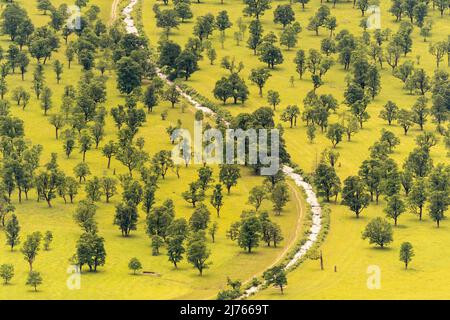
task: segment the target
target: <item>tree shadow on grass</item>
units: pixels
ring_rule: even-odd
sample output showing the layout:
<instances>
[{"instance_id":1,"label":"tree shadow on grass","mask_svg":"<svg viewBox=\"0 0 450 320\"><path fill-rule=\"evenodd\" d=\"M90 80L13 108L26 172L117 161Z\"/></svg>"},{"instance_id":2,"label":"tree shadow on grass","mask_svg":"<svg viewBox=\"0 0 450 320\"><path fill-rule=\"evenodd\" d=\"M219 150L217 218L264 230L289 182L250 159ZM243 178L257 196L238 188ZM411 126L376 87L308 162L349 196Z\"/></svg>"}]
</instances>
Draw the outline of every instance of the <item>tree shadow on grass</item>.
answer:
<instances>
[{"instance_id":1,"label":"tree shadow on grass","mask_svg":"<svg viewBox=\"0 0 450 320\"><path fill-rule=\"evenodd\" d=\"M84 266L83 267L81 274L83 277L90 276L94 276L107 273L108 272L102 269L101 268L105 267L100 265L96 271L90 271L89 268L90 267Z\"/></svg>"},{"instance_id":2,"label":"tree shadow on grass","mask_svg":"<svg viewBox=\"0 0 450 320\"><path fill-rule=\"evenodd\" d=\"M0 287L12 287L16 286L16 283L12 282L4 283L4 282L3 280L0 284Z\"/></svg>"},{"instance_id":3,"label":"tree shadow on grass","mask_svg":"<svg viewBox=\"0 0 450 320\"><path fill-rule=\"evenodd\" d=\"M397 229L405 229L409 228L407 225L403 224L397 224L397 226L393 226L393 230L395 231Z\"/></svg>"},{"instance_id":4,"label":"tree shadow on grass","mask_svg":"<svg viewBox=\"0 0 450 320\"><path fill-rule=\"evenodd\" d=\"M357 221L366 221L371 217L369 217L365 215L360 215L358 219L356 216L357 215L352 214L354 215L346 215L346 220Z\"/></svg>"},{"instance_id":5,"label":"tree shadow on grass","mask_svg":"<svg viewBox=\"0 0 450 320\"><path fill-rule=\"evenodd\" d=\"M374 252L392 252L390 251L395 250L390 246L386 246L382 247L374 244L371 244L370 247L367 247L366 250Z\"/></svg>"},{"instance_id":6,"label":"tree shadow on grass","mask_svg":"<svg viewBox=\"0 0 450 320\"><path fill-rule=\"evenodd\" d=\"M401 271L408 273L414 273L414 274L418 273L423 272L423 271L410 266L407 267L409 268L405 270L404 265L401 269Z\"/></svg>"}]
</instances>

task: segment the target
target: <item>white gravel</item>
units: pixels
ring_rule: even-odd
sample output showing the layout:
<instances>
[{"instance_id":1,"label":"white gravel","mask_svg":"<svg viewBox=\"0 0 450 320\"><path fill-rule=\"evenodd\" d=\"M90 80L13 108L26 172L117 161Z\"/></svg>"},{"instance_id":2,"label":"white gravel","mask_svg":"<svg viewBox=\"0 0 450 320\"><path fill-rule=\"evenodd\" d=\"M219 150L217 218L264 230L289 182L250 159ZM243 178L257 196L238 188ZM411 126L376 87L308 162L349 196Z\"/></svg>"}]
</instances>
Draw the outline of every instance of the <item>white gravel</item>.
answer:
<instances>
[{"instance_id":1,"label":"white gravel","mask_svg":"<svg viewBox=\"0 0 450 320\"><path fill-rule=\"evenodd\" d=\"M307 240L300 248L286 265L284 270L287 270L294 266L308 251L313 245L316 242L322 226L321 218L322 210L320 205L311 185L304 181L303 177L293 171L295 170L288 166L284 166L282 170L289 177L294 181L297 186L302 187L307 196L306 200L311 207L312 215L312 225L309 231L309 235ZM131 14L135 5L137 4L138 0L130 0L128 6L124 8L123 12L126 31L133 34L139 34ZM197 109L202 111L206 114L214 115L213 110L203 106L192 97L177 86L177 91L190 103ZM240 298L242 299L256 293L262 289L262 285L252 287L246 290ZM169 85L173 84L161 70L157 68L157 75Z\"/></svg>"}]
</instances>

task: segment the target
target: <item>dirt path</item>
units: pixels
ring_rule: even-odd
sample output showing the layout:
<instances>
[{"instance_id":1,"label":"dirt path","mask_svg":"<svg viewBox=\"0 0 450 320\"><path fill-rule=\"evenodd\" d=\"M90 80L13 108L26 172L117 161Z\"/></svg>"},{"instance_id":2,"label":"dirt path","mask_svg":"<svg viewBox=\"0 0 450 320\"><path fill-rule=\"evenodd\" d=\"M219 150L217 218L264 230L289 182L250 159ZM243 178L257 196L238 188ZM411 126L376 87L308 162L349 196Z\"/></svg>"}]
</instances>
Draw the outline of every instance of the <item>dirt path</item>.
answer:
<instances>
[{"instance_id":1,"label":"dirt path","mask_svg":"<svg viewBox=\"0 0 450 320\"><path fill-rule=\"evenodd\" d=\"M302 231L302 222L305 217L305 213L303 209L302 200L298 188L292 181L287 181L288 185L291 190L291 194L294 194L296 209L297 219L295 233L290 239L289 243L285 245L285 247L283 251L279 253L275 260L273 261L271 265L265 267L261 270L257 272L242 283L244 285L250 282L253 278L261 276L264 271L273 267L282 261L295 244L299 241L300 232ZM215 299L217 295L213 295L215 296L208 297L207 300L211 299Z\"/></svg>"},{"instance_id":2,"label":"dirt path","mask_svg":"<svg viewBox=\"0 0 450 320\"><path fill-rule=\"evenodd\" d=\"M109 23L112 24L117 18L117 12L120 0L114 0L112 4L111 11L111 15Z\"/></svg>"},{"instance_id":3,"label":"dirt path","mask_svg":"<svg viewBox=\"0 0 450 320\"><path fill-rule=\"evenodd\" d=\"M322 226L321 221L321 208L316 196L311 185L305 181L299 174L295 173L293 168L284 165L283 170L284 174L293 180L288 182L291 189L294 193L296 200L297 212L299 216L296 227L295 235L283 251L273 263L268 267L263 270L267 270L280 262L283 258L295 245L298 239L302 225L302 220L304 216L302 205L302 200L298 192L297 187L302 188L306 194L307 198L306 200L311 207L312 215L312 225L309 231L309 235L305 243L298 250L290 261L285 265L285 270L289 271L308 251L315 243ZM124 21L127 32L137 34L138 32L132 17L131 13L138 0L130 0L130 2L123 11L125 17ZM177 86L177 91L192 105L198 110L202 110L204 113L215 114L212 110L203 106L191 96ZM240 298L245 298L256 293L262 289L262 285L254 286L246 290ZM173 84L166 78L168 77L157 68L157 75L168 84ZM119 0L115 0L113 4L114 8L112 16L116 17L117 7ZM262 273L260 272L253 276L258 276ZM244 282L248 283L253 277Z\"/></svg>"},{"instance_id":4,"label":"dirt path","mask_svg":"<svg viewBox=\"0 0 450 320\"><path fill-rule=\"evenodd\" d=\"M275 261L268 267L270 268L274 266L280 262L291 249L295 245L299 239L299 237L302 227L302 222L305 217L305 215L302 204L302 200L297 187L290 181L288 181L288 184L291 189L293 193L295 198L296 210L298 217L296 224L295 235L292 237L290 242L286 245L284 250L280 254L276 261Z\"/></svg>"}]
</instances>

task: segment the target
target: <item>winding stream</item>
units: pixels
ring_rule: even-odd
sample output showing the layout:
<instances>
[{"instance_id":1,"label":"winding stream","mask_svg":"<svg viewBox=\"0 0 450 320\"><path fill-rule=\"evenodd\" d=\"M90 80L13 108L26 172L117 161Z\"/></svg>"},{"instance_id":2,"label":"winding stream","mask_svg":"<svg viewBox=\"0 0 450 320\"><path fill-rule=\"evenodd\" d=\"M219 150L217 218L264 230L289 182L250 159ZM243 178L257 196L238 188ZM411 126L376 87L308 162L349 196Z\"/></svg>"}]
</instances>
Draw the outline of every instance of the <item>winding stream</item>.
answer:
<instances>
[{"instance_id":1,"label":"winding stream","mask_svg":"<svg viewBox=\"0 0 450 320\"><path fill-rule=\"evenodd\" d=\"M288 166L284 166L282 171L295 182L295 184L303 189L307 196L306 201L310 205L312 213L312 225L309 231L309 235L306 241L299 249L288 263L286 264L285 269L287 271L293 267L308 251L314 244L316 242L322 226L322 210L320 205L311 185L309 183L305 182L302 176L294 172L294 169ZM129 4L123 9L122 13L124 17L125 28L127 33L138 34L138 30L135 25L132 15L133 9L139 0L130 0ZM201 105L200 103L177 86L177 91L191 104L197 109L203 111L204 113L214 115L215 113L210 109ZM244 291L240 299L246 298L256 293L262 289L263 285L254 286ZM169 80L168 80L166 75L162 73L160 69L157 68L157 75L169 85L174 84Z\"/></svg>"}]
</instances>

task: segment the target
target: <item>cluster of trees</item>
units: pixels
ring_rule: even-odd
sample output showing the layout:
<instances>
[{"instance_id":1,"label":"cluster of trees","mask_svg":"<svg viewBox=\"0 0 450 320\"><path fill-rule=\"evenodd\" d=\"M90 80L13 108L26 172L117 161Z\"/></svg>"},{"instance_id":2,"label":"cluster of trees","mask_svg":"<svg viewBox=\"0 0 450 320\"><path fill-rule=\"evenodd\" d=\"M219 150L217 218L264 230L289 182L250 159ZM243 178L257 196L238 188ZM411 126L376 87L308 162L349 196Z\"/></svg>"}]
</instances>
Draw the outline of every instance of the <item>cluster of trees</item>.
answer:
<instances>
[{"instance_id":1,"label":"cluster of trees","mask_svg":"<svg viewBox=\"0 0 450 320\"><path fill-rule=\"evenodd\" d=\"M401 78L407 88L415 88L422 94L417 100L410 110L406 109L400 109L394 102L390 101L386 104L380 114L381 118L387 121L390 126L395 121L404 128L405 136L409 129L414 125L418 125L422 132L430 114L434 123L436 123L438 132L445 135L446 131L443 125L448 119L448 104L450 101L448 97L449 87L449 76L448 72L441 70L436 70L432 80L422 69L416 70L411 63L406 62L398 68L397 77ZM424 94L431 90L432 104L431 108L428 108L429 100Z\"/></svg>"},{"instance_id":2,"label":"cluster of trees","mask_svg":"<svg viewBox=\"0 0 450 320\"><path fill-rule=\"evenodd\" d=\"M415 23L419 26L422 26L428 14L430 2L431 2L433 10L438 9L442 17L446 10L450 8L449 0L434 0L429 2L426 2L418 0L392 0L391 5L389 11L396 19L396 21L401 21L405 16L409 19L411 23Z\"/></svg>"},{"instance_id":3,"label":"cluster of trees","mask_svg":"<svg viewBox=\"0 0 450 320\"><path fill-rule=\"evenodd\" d=\"M47 0L38 0L38 9L51 18L47 26L35 27L24 9L16 3L7 4L1 15L1 31L13 41L4 55L0 49L0 61L5 60L0 69L0 147L3 157L0 173L3 183L0 201L0 216L11 250L20 243L20 226L10 199L16 189L20 203L34 187L40 200L49 204L58 196L72 203L83 183L86 198L78 203L74 218L83 231L72 260L81 269L86 265L94 272L106 262L104 239L98 235L95 203L105 197L106 203L117 194L119 181L122 197L115 210L114 223L125 238L137 229L140 206L146 214L146 231L151 239L152 253L157 256L166 245L168 260L176 266L184 258L202 273L209 263L210 250L207 245L206 233L214 240L219 225L210 222L210 212L203 202L214 181L212 169L206 165L198 170L198 177L181 196L195 208L189 220L176 218L173 202L169 199L155 207L155 195L160 177L164 180L170 168L179 177L179 166L174 165L169 151L162 150L151 157L144 151L145 139L136 137L139 129L146 121L146 112L137 105L141 100L150 113L161 98L175 106L181 99L176 85L165 88L156 77L142 94L142 79L154 77L155 69L144 37L124 33L117 25L108 29L98 18L99 8L92 5L83 12L80 29L72 30L66 26L67 4L56 8ZM348 141L369 120L368 105L381 91L380 70L385 60L392 68L394 76L404 81L406 90L421 95L411 110L399 109L393 101L388 103L380 116L390 123L397 121L406 134L414 123L423 128L430 114L438 125L439 132L449 141L450 131L443 126L448 119L449 93L448 73L438 70L432 79L409 60L400 65L400 58L411 53L414 24L421 28L424 39L430 36L431 24L426 18L429 3L417 0L393 0L391 11L400 22L405 14L411 22L402 21L397 34L388 29L375 31L372 40L365 19L361 20L362 35L358 38L345 29L333 36L338 23L327 6L321 6L309 22L307 29L319 34L320 28L329 29L330 36L322 40L320 50L298 51L294 61L300 78L310 71L313 88L304 100L303 114L297 105L287 106L280 118L294 127L300 114L306 123L309 141L314 141L316 125L330 138L333 148L325 150L313 176L318 192L329 201L342 193L342 203L358 216L370 203L385 194L387 203L386 214L396 225L398 217L409 208L421 217L424 208L428 208L431 217L439 225L449 204L449 167L442 165L433 166L429 151L438 141L433 134L425 132L417 138L417 147L408 157L401 172L390 156L399 140L392 132L384 130L380 139L371 148L371 157L362 164L357 176L348 177L342 184L334 169L340 154L334 149L346 135ZM53 94L47 83L43 67L61 46L60 37L64 40L68 70L75 58L84 70L77 88L71 85L65 86L59 113L49 115L49 122L55 129L55 139L62 139L64 152L68 159L77 147L84 158L74 169L74 177L67 176L58 165L56 154L38 171L42 147L25 141L22 121L10 115L10 103L4 99L8 90L6 77L18 69L24 81L32 57L37 64L33 74L33 90L46 116L53 107ZM217 29L223 49L228 29L233 25L226 11L196 17L193 35L183 48L169 39L170 31L193 17L189 0L176 0L173 9L154 8L157 24L165 33L158 45L158 64L171 78L182 77L187 81L196 70L205 53L212 65L218 57L209 38ZM277 42L289 50L297 45L297 38L302 29L290 4L278 5L274 11L273 21L284 28L278 36L271 32L265 34L259 18L271 8L270 0L245 0L244 15L255 18L249 24L247 45L267 67L251 69L249 80L258 87L260 96L273 68L285 61ZM251 190L249 200L256 210L244 213L228 232L228 236L249 252L261 242L276 246L283 238L279 225L270 220L267 212L259 212L263 199L271 199L275 213L280 214L289 199L282 172L268 177L266 183ZM344 98L350 112L343 114L341 123L328 124L329 115L337 110L339 103L332 95L316 94L325 75L335 63L334 54L347 71L351 69ZM230 73L215 83L214 96L225 104L230 99L244 103L250 92L240 73L244 66L234 58L224 57L220 65ZM102 145L105 133L106 71L115 68L118 90L126 96L125 104L110 108L117 130L117 141L112 140ZM85 157L92 148L101 148L109 169L113 157L128 168L129 175L86 179L91 173ZM231 121L230 127L236 129L260 128L271 129L275 127L272 108L262 107L251 113L241 113ZM229 192L241 176L237 165L222 165L219 174L219 184L214 185L210 201L219 218L223 202L223 187ZM43 281L38 272L32 271L32 265L39 250L42 235L34 232L23 245L23 253L30 266L29 284L35 287ZM429 52L436 58L437 69L449 51L450 43L444 41L430 44ZM264 276L269 283L283 288L286 283L283 267L276 267ZM22 87L17 87L12 94L15 103L25 110L32 96ZM236 21L239 31L233 35L238 44L243 40L248 26L240 18ZM281 102L279 92L268 90L267 101L274 110ZM53 71L58 85L65 71L63 62L54 60ZM15 274L12 266L2 265L0 274L6 283ZM359 0L353 3L365 16L370 1ZM432 2L443 14L448 7L448 1L437 0ZM281 136L280 161L285 164L289 159ZM139 271L143 265L136 259L130 262L130 270ZM44 238L44 248L49 248L53 236L48 231ZM232 292L240 292L240 283L229 280ZM433 106L428 108L426 94L431 91ZM77 1L77 5L86 6L88 1ZM252 165L257 173L262 164ZM303 9L309 0L300 0ZM410 258L403 258L407 266ZM77 38L70 42L73 33ZM141 177L132 176L137 171Z\"/></svg>"},{"instance_id":4,"label":"cluster of trees","mask_svg":"<svg viewBox=\"0 0 450 320\"><path fill-rule=\"evenodd\" d=\"M284 294L284 289L287 284L287 279L285 267L284 265L278 265L266 270L263 274L263 278L266 284L270 286L271 285L279 288L282 294ZM221 290L218 294L217 300L232 300L238 298L243 294L241 288L242 284L240 280L233 280L228 277L227 282L228 289ZM251 282L251 287L257 287L261 285L261 281L254 277Z\"/></svg>"},{"instance_id":5,"label":"cluster of trees","mask_svg":"<svg viewBox=\"0 0 450 320\"><path fill-rule=\"evenodd\" d=\"M283 239L283 238L280 226L269 219L269 214L265 211L259 213L255 211L244 211L241 215L241 220L233 223L227 233L227 237L233 241L237 241L238 245L249 253L254 249L258 247L261 241L265 242L269 246L273 245L275 248Z\"/></svg>"},{"instance_id":6,"label":"cluster of trees","mask_svg":"<svg viewBox=\"0 0 450 320\"><path fill-rule=\"evenodd\" d=\"M362 235L362 239L368 239L371 244L376 244L382 248L384 247L393 241L393 232L391 224L383 218L378 217L371 220L367 225ZM415 255L413 247L410 242L403 242L400 247L399 260L403 262L405 266L405 270L407 269L409 264L412 260Z\"/></svg>"},{"instance_id":7,"label":"cluster of trees","mask_svg":"<svg viewBox=\"0 0 450 320\"><path fill-rule=\"evenodd\" d=\"M241 215L241 220L233 223L227 233L227 237L233 241L237 241L238 245L249 253L255 248L259 246L260 241L266 243L269 248L272 244L275 248L283 239L283 237L280 226L276 223L270 220L269 215L267 211L259 211L264 200L268 199L272 201L274 210L278 216L289 200L289 194L287 185L284 180L284 176L280 171L276 175L267 177L262 186L256 186L251 189L249 194L248 203L254 206L255 210L247 211L243 211Z\"/></svg>"},{"instance_id":8,"label":"cluster of trees","mask_svg":"<svg viewBox=\"0 0 450 320\"><path fill-rule=\"evenodd\" d=\"M234 117L228 127L235 130L264 129L278 129L279 135L279 151L277 155L269 154L273 157L278 157L279 163L289 163L290 159L290 156L286 149L285 141L283 137L284 131L283 127L279 124L275 127L274 112L270 107L261 107L250 113L241 113ZM265 166L258 159L258 163L250 165L256 173L259 173L262 166ZM251 142L246 139L245 146L246 154L248 154L248 144ZM277 94L271 91L268 96L275 99ZM244 160L244 165L249 166L247 156ZM270 151L270 140L266 148ZM252 143L258 143L256 140ZM260 133L256 132L257 136ZM278 176L279 173L275 174Z\"/></svg>"},{"instance_id":9,"label":"cluster of trees","mask_svg":"<svg viewBox=\"0 0 450 320\"><path fill-rule=\"evenodd\" d=\"M16 214L11 214L15 209L11 202L11 195L17 189L20 204L24 193L27 200L30 189L36 189L38 201L45 200L50 208L52 200L59 196L73 203L80 185L90 173L85 154L93 147L98 148L103 138L106 113L105 108L100 105L106 101L106 71L110 60L117 62L117 66L125 65L124 58L129 58L139 62L139 70L135 74L145 75L148 69L144 42L133 37L127 38L116 25L108 31L105 25L98 19L99 7L91 6L81 17L81 29L72 30L65 26L67 15L67 4L55 9L48 0L40 0L37 7L45 13L50 12L51 18L49 25L35 29L25 10L16 3L8 4L2 13L1 22L2 32L9 35L14 44L10 45L7 55L7 61L2 68L2 82L1 149L3 154L2 169L2 200L1 219L11 251L20 243L20 227ZM19 68L24 81L29 62L28 54L35 58L37 63L33 76L33 87L36 97L40 102L45 116L53 106L51 89L47 85L43 67L60 45L58 33L62 36L67 46L66 53L69 69L75 56L84 69L77 89L69 84L64 89L60 112L49 116L50 125L54 126L56 140L62 135L64 152L68 158L77 146L84 160L74 168L75 178L68 176L59 167L56 154L52 154L51 160L39 170L42 146L32 144L25 139L22 121L10 115L10 103L3 98L7 90L5 77ZM105 263L104 239L97 234L97 225L94 218L96 209L95 202L105 195L107 203L117 191L115 179L107 177L95 178L86 182L85 189L86 199L79 202L74 218L84 231L77 243L76 253L71 260L81 269L86 264L92 272ZM109 160L114 155L129 168L131 174L135 162L141 164L143 141L137 141L135 146L128 143L145 120L145 114L136 108L135 97L128 96L125 113L116 117L119 128L125 124L119 135L121 143L117 144L111 143L102 149ZM33 264L43 240L43 249L48 250L54 236L49 230L44 237L38 232L29 235L23 245L22 252L30 267L30 273L27 284L37 287L42 281L40 274L32 270ZM133 82L121 73L118 66L118 84L121 92L130 93L141 83ZM13 91L13 100L25 110L31 95L20 86ZM58 85L64 71L62 62L57 60L52 65ZM13 267L2 267L8 281L12 278ZM67 41L74 31L78 37L75 41ZM94 75L94 65L101 72L100 76ZM124 193L133 194L134 190L125 189ZM119 204L118 214L123 211Z\"/></svg>"},{"instance_id":10,"label":"cluster of trees","mask_svg":"<svg viewBox=\"0 0 450 320\"><path fill-rule=\"evenodd\" d=\"M154 9L157 22L157 26L165 29L167 35L160 40L158 49L159 53L158 65L163 68L163 70L169 74L171 78L182 77L188 80L194 72L198 70L198 62L203 59L203 52L205 51L212 65L217 56L216 52L208 38L217 29L220 33L220 38L223 46L226 38L225 31L233 25L229 18L227 11L220 11L215 18L211 13L198 17L193 32L194 37L189 38L184 50L176 43L168 39L170 29L179 26L178 18L185 19L192 18L192 13L184 10L190 6L189 1L175 1L175 9L170 9L160 10L158 5ZM186 12L189 12L186 17Z\"/></svg>"},{"instance_id":11,"label":"cluster of trees","mask_svg":"<svg viewBox=\"0 0 450 320\"><path fill-rule=\"evenodd\" d=\"M184 50L175 42L168 40L168 35L171 28L177 27L179 23L176 7L188 2L177 2L174 9L160 10L159 6L155 6L154 10L159 26L166 29L166 37L160 40L158 49L159 53L159 59L158 63L172 79L180 76L188 80L193 73L198 70L198 62L202 59L204 50L212 65L217 57L217 53L208 39L215 29L220 30L220 39L223 47L226 37L224 32L234 24L229 19L227 11L222 11L215 17L211 14L198 17L193 32L194 37L188 39ZM283 56L281 50L274 45L279 39L273 32L263 35L263 29L259 17L265 10L270 8L268 0L265 6L258 2L247 2L246 14L257 17L249 24L248 29L250 34L247 42L249 47L257 54L262 62L267 63L268 69L273 69L275 65L283 63ZM249 92L244 80L238 75L243 67L242 63L237 64L228 57L224 57L221 65L231 72L229 76L223 77L217 82L213 93L215 97L225 103L229 98L233 98L235 105L238 101L245 102L248 98ZM274 13L274 21L283 25L283 30L280 35L280 44L285 46L289 49L295 46L297 42L297 36L301 29L300 23L295 22L295 15L290 5L278 6ZM259 88L262 96L262 89L271 74L264 68L252 70L250 78ZM238 43L243 39L247 26L241 18L236 23L240 29L234 36Z\"/></svg>"},{"instance_id":12,"label":"cluster of trees","mask_svg":"<svg viewBox=\"0 0 450 320\"><path fill-rule=\"evenodd\" d=\"M443 164L439 164L433 167L433 163L430 155L430 148L436 144L437 139L433 133L425 132L416 138L417 148L412 151L406 159L403 165L403 172L399 169L397 163L389 156L400 141L391 131L383 130L380 140L370 147L370 157L361 164L358 175L348 177L344 180L343 187L334 167L339 154L333 151L325 150L321 161L317 167L314 176L314 182L319 194L324 196L327 201L332 197L337 197L342 191L342 203L355 213L356 217L373 201L378 202L380 195L384 195L387 203L385 211L387 217L393 219L395 226L400 215L410 208L411 213L418 214L422 220L422 214L428 202L429 216L438 224L443 219L449 204L450 196L448 185L450 167ZM404 197L400 196L403 189Z\"/></svg>"},{"instance_id":13,"label":"cluster of trees","mask_svg":"<svg viewBox=\"0 0 450 320\"><path fill-rule=\"evenodd\" d=\"M429 116L438 124L438 131L448 140L448 134L443 125L448 119L448 75L445 71L437 70L432 80L423 69L408 60L400 64L402 56L407 57L412 49L412 34L416 24L425 40L430 36L431 24L427 17L429 3L416 0L393 0L391 11L400 23L398 31L394 35L390 29L374 31L373 37L367 32L368 22L364 15L371 5L370 1L358 0L353 4L362 13L361 27L364 31L358 37L344 29L334 37L337 22L327 6L322 6L310 20L307 29L318 33L322 26L330 31L330 37L322 40L320 50L310 49L308 54L303 50L299 50L294 61L300 78L309 70L314 88L304 100L305 109L302 114L297 105L289 105L282 113L281 120L289 123L291 128L296 125L299 115L306 122L308 138L312 143L315 137L315 127L319 126L331 142L333 148L325 150L313 176L314 182L319 192L328 201L341 195L342 201L358 217L371 201L378 201L380 195L385 196L387 204L385 214L397 224L397 219L408 207L420 216L428 203L429 214L438 226L447 209L449 196L445 181L448 177L448 166L440 164L434 167L431 160L430 149L438 142L434 134L425 132L417 137L417 148L410 153L401 170L390 156L400 141L391 131L383 130L380 138L370 149L370 157L362 163L358 175L346 178L342 183L334 168L340 155L335 149L345 138L350 141L353 135L361 130L370 117L368 110L369 104L381 91L380 71L386 62L392 69L393 75L403 81L409 93L421 95L411 110L399 109L394 102L389 101L379 116L391 124L395 121L403 128L405 135L415 123L423 130ZM271 6L269 1L250 1L245 1L244 15L255 18L248 26L249 36L247 44L267 67L252 69L248 80L258 86L260 95L275 65L283 63L283 56L276 44L278 37L273 33L265 34L259 19ZM316 91L323 83L323 77L334 64L333 54L344 69L352 71L348 77L344 103L349 107L348 112L342 113L340 122L329 124L328 119L331 113L336 111L339 104L332 95L318 95ZM248 100L248 89L239 73L244 65L226 56L220 64L231 73L217 81L213 95L225 104L231 97L235 102ZM256 212L244 212L241 221L235 223L228 232L229 237L237 241L250 252L264 235L261 233L264 215ZM274 11L274 22L283 26L280 43L289 49L296 46L296 35L302 30L290 5L278 5ZM201 43L206 42L207 54L212 65L217 57L208 40L214 28L214 16L198 17L194 33ZM381 246L392 241L391 225L383 219L378 219L374 228L383 230L387 236L373 237L369 226L363 236L371 241L378 238ZM447 41L430 44L429 53L435 57L438 70L450 47ZM266 195L262 186L252 190L249 201L257 211ZM250 114L240 114L233 120L232 125L243 129L255 124ZM413 255L411 244L403 244L399 258L407 265ZM197 181L185 195L194 206L192 199L204 197ZM267 100L274 110L281 101L278 92L269 90ZM240 282L229 280L230 289L223 292L224 297L231 296L240 291ZM448 8L448 1L432 1L433 9L438 8L442 15ZM235 37L238 45L242 41L246 26ZM433 107L428 107L429 100L425 95L431 91ZM403 14L409 17L409 21L402 21ZM304 8L308 1L299 1Z\"/></svg>"},{"instance_id":14,"label":"cluster of trees","mask_svg":"<svg viewBox=\"0 0 450 320\"><path fill-rule=\"evenodd\" d=\"M147 233L151 239L151 242L153 255L159 255L161 246L166 245L168 260L177 268L179 262L183 261L185 253L187 261L193 265L199 272L202 276L204 269L208 268L208 259L210 255L210 250L207 245L206 236L210 213L206 206L202 204L197 207L188 222L183 218L175 218L175 212L172 200L168 199L160 206L152 208L147 215L146 221L147 223ZM217 223L208 230L214 239L215 232L217 231Z\"/></svg>"},{"instance_id":15,"label":"cluster of trees","mask_svg":"<svg viewBox=\"0 0 450 320\"><path fill-rule=\"evenodd\" d=\"M229 76L224 76L216 82L213 92L215 98L221 101L225 104L230 97L236 105L239 100L242 104L249 98L249 91L244 79L239 74L244 67L242 62L237 63L234 57L231 59L227 56L222 59L221 64L222 67L230 72ZM261 90L270 75L263 69L259 70L254 70L251 77L251 82L258 82Z\"/></svg>"},{"instance_id":16,"label":"cluster of trees","mask_svg":"<svg viewBox=\"0 0 450 320\"><path fill-rule=\"evenodd\" d=\"M328 6L323 5L317 10L316 14L309 19L309 23L307 27L308 30L313 31L314 31L317 36L319 35L319 31L321 27L323 27L329 30L330 30L330 36L333 35L334 30L337 28L337 21L336 17L332 16L330 10Z\"/></svg>"},{"instance_id":17,"label":"cluster of trees","mask_svg":"<svg viewBox=\"0 0 450 320\"><path fill-rule=\"evenodd\" d=\"M41 274L33 269L33 265L42 246L45 251L50 250L50 247L53 240L53 234L51 231L47 231L43 236L41 232L37 231L27 235L26 239L23 244L21 249L24 259L29 264L29 272L27 278L26 285L32 286L36 292L37 290L37 286L41 285L43 280ZM11 249L12 252L15 246L19 245L21 243L20 238L20 232L21 228L17 216L13 213L4 226L3 226L6 237L6 243ZM4 284L8 284L13 278L15 274L14 270L14 265L10 264L2 264L0 267L0 277L4 280ZM3 201L8 202L4 197Z\"/></svg>"},{"instance_id":18,"label":"cluster of trees","mask_svg":"<svg viewBox=\"0 0 450 320\"><path fill-rule=\"evenodd\" d=\"M106 255L105 242L104 238L98 235L98 226L95 217L97 206L89 200L83 200L78 203L77 208L74 214L74 220L79 225L83 232L76 244L76 253L71 257L70 262L74 265L78 266L80 273L84 265L88 266L90 272L96 272L99 266L103 266L106 262Z\"/></svg>"}]
</instances>

